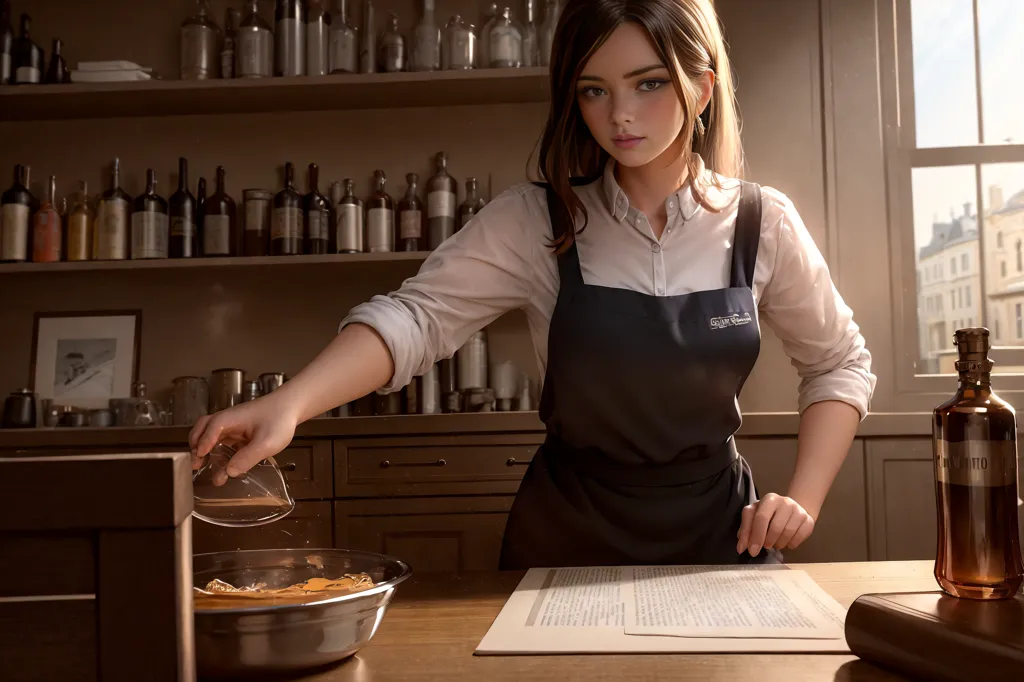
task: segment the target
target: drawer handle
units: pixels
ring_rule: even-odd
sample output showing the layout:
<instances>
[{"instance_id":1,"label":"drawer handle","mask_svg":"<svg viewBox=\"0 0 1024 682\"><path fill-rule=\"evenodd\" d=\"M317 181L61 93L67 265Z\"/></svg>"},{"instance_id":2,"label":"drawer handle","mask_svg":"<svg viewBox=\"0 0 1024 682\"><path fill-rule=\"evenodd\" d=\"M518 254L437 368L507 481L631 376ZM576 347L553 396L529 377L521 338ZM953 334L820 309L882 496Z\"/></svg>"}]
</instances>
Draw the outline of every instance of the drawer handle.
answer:
<instances>
[{"instance_id":1,"label":"drawer handle","mask_svg":"<svg viewBox=\"0 0 1024 682\"><path fill-rule=\"evenodd\" d=\"M510 467L518 465L523 466L528 466L530 462L526 461L521 462L516 460L516 458L512 457L506 461L506 466Z\"/></svg>"},{"instance_id":2,"label":"drawer handle","mask_svg":"<svg viewBox=\"0 0 1024 682\"><path fill-rule=\"evenodd\" d=\"M297 470L297 463L293 462L283 464L279 467L282 472L293 472Z\"/></svg>"},{"instance_id":3,"label":"drawer handle","mask_svg":"<svg viewBox=\"0 0 1024 682\"><path fill-rule=\"evenodd\" d=\"M442 467L446 465L446 460L442 459L439 459L434 462L406 462L392 463L388 460L384 460L380 462L380 468L388 468L393 466L398 467Z\"/></svg>"}]
</instances>

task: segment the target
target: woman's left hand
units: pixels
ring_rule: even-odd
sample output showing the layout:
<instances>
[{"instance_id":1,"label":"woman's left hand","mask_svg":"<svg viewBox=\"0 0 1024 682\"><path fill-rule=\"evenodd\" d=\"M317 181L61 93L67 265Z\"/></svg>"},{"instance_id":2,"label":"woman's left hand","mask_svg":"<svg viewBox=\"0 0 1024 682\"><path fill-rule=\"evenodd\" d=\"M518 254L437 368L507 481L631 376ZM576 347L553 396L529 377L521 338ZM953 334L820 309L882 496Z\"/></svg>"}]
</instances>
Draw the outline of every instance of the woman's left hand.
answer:
<instances>
[{"instance_id":1,"label":"woman's left hand","mask_svg":"<svg viewBox=\"0 0 1024 682\"><path fill-rule=\"evenodd\" d=\"M795 548L807 539L814 530L815 520L801 505L792 498L770 493L758 501L745 507L742 511L741 525L738 533L737 554L747 550L751 556L757 556L762 548L775 549Z\"/></svg>"}]
</instances>

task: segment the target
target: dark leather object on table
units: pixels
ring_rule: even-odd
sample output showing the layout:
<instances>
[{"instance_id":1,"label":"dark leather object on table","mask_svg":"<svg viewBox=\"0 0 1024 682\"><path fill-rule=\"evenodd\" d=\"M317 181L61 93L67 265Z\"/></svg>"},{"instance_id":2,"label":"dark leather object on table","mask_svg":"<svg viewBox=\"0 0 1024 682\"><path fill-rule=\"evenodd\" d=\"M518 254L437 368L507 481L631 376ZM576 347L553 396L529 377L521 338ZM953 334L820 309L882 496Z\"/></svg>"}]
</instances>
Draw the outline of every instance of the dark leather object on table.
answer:
<instances>
[{"instance_id":1,"label":"dark leather object on table","mask_svg":"<svg viewBox=\"0 0 1024 682\"><path fill-rule=\"evenodd\" d=\"M848 610L845 628L847 642L854 654L864 660L913 680L927 680L931 682L1021 682L1024 678L1024 594L1005 600L981 601L957 598L935 591L867 594L860 596Z\"/></svg>"}]
</instances>

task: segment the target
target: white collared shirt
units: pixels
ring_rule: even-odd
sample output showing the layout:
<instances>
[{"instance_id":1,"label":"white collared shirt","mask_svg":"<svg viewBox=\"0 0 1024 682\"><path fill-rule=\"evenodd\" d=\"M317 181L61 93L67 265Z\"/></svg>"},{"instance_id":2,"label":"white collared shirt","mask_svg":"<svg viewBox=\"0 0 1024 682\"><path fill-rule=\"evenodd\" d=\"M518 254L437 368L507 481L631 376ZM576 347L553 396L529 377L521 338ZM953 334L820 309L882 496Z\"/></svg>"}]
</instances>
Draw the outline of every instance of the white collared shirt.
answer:
<instances>
[{"instance_id":1,"label":"white collared shirt","mask_svg":"<svg viewBox=\"0 0 1024 682\"><path fill-rule=\"evenodd\" d=\"M524 309L542 378L546 369L548 332L560 285L556 257L549 245L553 236L544 189L525 182L501 193L464 227L428 256L417 275L405 281L397 291L376 297L352 309L340 326L360 321L376 329L388 345L395 364L395 375L383 391L399 390L439 360L452 356L472 334L509 310ZM871 372L871 356L850 310L834 286L825 261L790 200L778 190L762 186L762 221L753 288L760 318L776 332L800 376L799 410L822 400L839 400L855 406L864 418L877 380ZM710 211L698 204L688 184L664 200L668 219L660 241L644 215L632 206L614 176L614 162L610 162L600 180L575 188L589 215L587 228L577 236L577 246L584 283L633 290L654 296L670 296L729 287L732 243L739 194L736 180L722 180L725 190L708 190L708 200L722 211ZM710 177L701 164L701 177Z\"/></svg>"}]
</instances>

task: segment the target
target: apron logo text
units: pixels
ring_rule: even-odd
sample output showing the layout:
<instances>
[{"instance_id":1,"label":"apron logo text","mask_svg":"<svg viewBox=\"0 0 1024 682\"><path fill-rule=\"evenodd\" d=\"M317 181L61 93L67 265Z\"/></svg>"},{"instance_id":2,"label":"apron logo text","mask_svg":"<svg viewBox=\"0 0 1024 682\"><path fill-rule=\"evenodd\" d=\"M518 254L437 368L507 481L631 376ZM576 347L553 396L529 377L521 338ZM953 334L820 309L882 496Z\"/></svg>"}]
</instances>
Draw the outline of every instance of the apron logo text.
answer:
<instances>
[{"instance_id":1,"label":"apron logo text","mask_svg":"<svg viewBox=\"0 0 1024 682\"><path fill-rule=\"evenodd\" d=\"M752 318L749 312L741 314L735 313L733 315L710 318L710 325L712 329L720 329L748 324L752 322Z\"/></svg>"}]
</instances>

